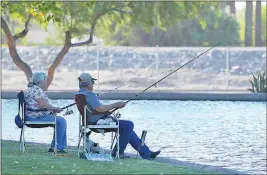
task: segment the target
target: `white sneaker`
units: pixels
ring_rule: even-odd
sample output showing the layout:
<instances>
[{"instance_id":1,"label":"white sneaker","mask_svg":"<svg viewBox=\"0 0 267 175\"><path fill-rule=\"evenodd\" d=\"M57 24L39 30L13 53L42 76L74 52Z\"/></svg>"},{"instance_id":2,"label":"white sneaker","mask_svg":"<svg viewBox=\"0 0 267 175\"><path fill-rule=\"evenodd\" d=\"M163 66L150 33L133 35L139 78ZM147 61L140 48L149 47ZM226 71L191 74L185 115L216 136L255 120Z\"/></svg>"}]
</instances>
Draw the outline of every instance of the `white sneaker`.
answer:
<instances>
[{"instance_id":1,"label":"white sneaker","mask_svg":"<svg viewBox=\"0 0 267 175\"><path fill-rule=\"evenodd\" d=\"M98 154L104 154L105 153L103 148L100 147L98 143L94 143L92 147L91 148L91 152L94 152Z\"/></svg>"}]
</instances>

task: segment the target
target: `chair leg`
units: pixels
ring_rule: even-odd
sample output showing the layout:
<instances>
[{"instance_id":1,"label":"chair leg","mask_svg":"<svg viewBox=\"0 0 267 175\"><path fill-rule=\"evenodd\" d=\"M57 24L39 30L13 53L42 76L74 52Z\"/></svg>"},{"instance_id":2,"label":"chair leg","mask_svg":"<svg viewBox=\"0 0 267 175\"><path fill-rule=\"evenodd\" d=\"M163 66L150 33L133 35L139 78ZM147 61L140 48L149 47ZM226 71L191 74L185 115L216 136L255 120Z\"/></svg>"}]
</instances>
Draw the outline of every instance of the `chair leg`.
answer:
<instances>
[{"instance_id":1,"label":"chair leg","mask_svg":"<svg viewBox=\"0 0 267 175\"><path fill-rule=\"evenodd\" d=\"M25 130L25 126L23 125L21 130L20 141L20 150L23 152L25 152L25 139L24 134Z\"/></svg>"},{"instance_id":2,"label":"chair leg","mask_svg":"<svg viewBox=\"0 0 267 175\"><path fill-rule=\"evenodd\" d=\"M87 147L86 142L86 128L84 128L83 131L83 152L85 155L86 151L86 145Z\"/></svg>"},{"instance_id":3,"label":"chair leg","mask_svg":"<svg viewBox=\"0 0 267 175\"><path fill-rule=\"evenodd\" d=\"M120 136L119 132L119 128L118 126L117 134L117 157L119 160L119 134ZM118 121L118 125L119 125L119 119Z\"/></svg>"},{"instance_id":4,"label":"chair leg","mask_svg":"<svg viewBox=\"0 0 267 175\"><path fill-rule=\"evenodd\" d=\"M20 141L20 151L22 151L22 138L23 128L21 128Z\"/></svg>"},{"instance_id":5,"label":"chair leg","mask_svg":"<svg viewBox=\"0 0 267 175\"><path fill-rule=\"evenodd\" d=\"M25 152L25 132L26 128L24 124L23 135L23 152Z\"/></svg>"},{"instance_id":6,"label":"chair leg","mask_svg":"<svg viewBox=\"0 0 267 175\"><path fill-rule=\"evenodd\" d=\"M87 121L86 118L87 120L86 105L84 108L84 114L83 127L84 125L83 130L83 152L85 155L86 151L86 130L87 126L86 128Z\"/></svg>"},{"instance_id":7,"label":"chair leg","mask_svg":"<svg viewBox=\"0 0 267 175\"><path fill-rule=\"evenodd\" d=\"M112 151L113 146L116 136L117 133L116 132L113 138L113 132L111 132L112 136L111 134L111 145L110 150Z\"/></svg>"},{"instance_id":8,"label":"chair leg","mask_svg":"<svg viewBox=\"0 0 267 175\"><path fill-rule=\"evenodd\" d=\"M81 134L82 130L81 131L82 127L81 118L82 116L79 114L78 118L79 116L79 131L78 136L79 134L78 143L78 159L80 156L80 144L82 137L82 132Z\"/></svg>"},{"instance_id":9,"label":"chair leg","mask_svg":"<svg viewBox=\"0 0 267 175\"><path fill-rule=\"evenodd\" d=\"M56 115L55 117L55 121L54 132L55 139L55 143L54 152L56 156L57 154L57 149L58 145L57 138L57 128L56 119Z\"/></svg>"},{"instance_id":10,"label":"chair leg","mask_svg":"<svg viewBox=\"0 0 267 175\"><path fill-rule=\"evenodd\" d=\"M111 132L111 145L110 150L112 149L113 143L113 139L114 141L113 136L113 132Z\"/></svg>"},{"instance_id":11,"label":"chair leg","mask_svg":"<svg viewBox=\"0 0 267 175\"><path fill-rule=\"evenodd\" d=\"M82 137L82 132L81 134L82 131L80 129L79 135L78 146L77 150L78 148L78 157L80 157L80 145Z\"/></svg>"}]
</instances>

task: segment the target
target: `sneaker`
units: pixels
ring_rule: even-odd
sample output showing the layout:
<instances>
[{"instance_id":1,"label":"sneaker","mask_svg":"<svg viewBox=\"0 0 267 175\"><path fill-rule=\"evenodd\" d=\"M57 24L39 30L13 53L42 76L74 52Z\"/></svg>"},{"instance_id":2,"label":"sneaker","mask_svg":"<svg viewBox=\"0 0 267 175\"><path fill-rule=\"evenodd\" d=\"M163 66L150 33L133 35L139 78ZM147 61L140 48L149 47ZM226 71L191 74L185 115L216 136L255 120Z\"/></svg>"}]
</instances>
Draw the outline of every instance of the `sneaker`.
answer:
<instances>
[{"instance_id":1,"label":"sneaker","mask_svg":"<svg viewBox=\"0 0 267 175\"><path fill-rule=\"evenodd\" d=\"M131 158L131 157L125 154L119 154L119 158L123 159L127 158Z\"/></svg>"},{"instance_id":2,"label":"sneaker","mask_svg":"<svg viewBox=\"0 0 267 175\"><path fill-rule=\"evenodd\" d=\"M151 152L150 156L150 160L151 159L157 158L155 157L159 155L161 151L159 150L155 152Z\"/></svg>"},{"instance_id":3,"label":"sneaker","mask_svg":"<svg viewBox=\"0 0 267 175\"><path fill-rule=\"evenodd\" d=\"M57 153L62 154L66 154L67 152L63 150L58 150Z\"/></svg>"},{"instance_id":4,"label":"sneaker","mask_svg":"<svg viewBox=\"0 0 267 175\"><path fill-rule=\"evenodd\" d=\"M91 148L91 152L93 152L99 154L104 154L105 153L104 149L100 147L98 143L94 143L92 147Z\"/></svg>"},{"instance_id":5,"label":"sneaker","mask_svg":"<svg viewBox=\"0 0 267 175\"><path fill-rule=\"evenodd\" d=\"M57 153L64 154L68 153L67 152L63 150L57 150ZM49 148L48 152L52 152L53 153L54 152L54 148Z\"/></svg>"}]
</instances>

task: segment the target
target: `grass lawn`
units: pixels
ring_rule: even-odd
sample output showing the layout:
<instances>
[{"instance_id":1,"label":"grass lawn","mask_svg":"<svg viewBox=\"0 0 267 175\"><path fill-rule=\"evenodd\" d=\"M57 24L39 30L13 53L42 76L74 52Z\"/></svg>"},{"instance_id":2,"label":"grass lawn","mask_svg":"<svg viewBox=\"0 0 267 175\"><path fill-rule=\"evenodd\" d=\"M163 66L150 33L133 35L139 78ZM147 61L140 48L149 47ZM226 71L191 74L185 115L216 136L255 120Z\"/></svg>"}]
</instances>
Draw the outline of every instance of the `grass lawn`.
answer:
<instances>
[{"instance_id":1,"label":"grass lawn","mask_svg":"<svg viewBox=\"0 0 267 175\"><path fill-rule=\"evenodd\" d=\"M116 160L113 162L103 162L89 161L77 158L77 152L74 148L67 150L68 154L64 156L60 155L56 156L52 153L47 152L48 148L46 145L40 144L26 144L26 150L24 154L19 151L19 143L11 141L2 141L2 152L1 150L2 158L2 174L213 174L215 173L198 170L196 170L186 167L180 167L175 165L156 162L147 160L130 158L131 159L124 159Z\"/></svg>"}]
</instances>

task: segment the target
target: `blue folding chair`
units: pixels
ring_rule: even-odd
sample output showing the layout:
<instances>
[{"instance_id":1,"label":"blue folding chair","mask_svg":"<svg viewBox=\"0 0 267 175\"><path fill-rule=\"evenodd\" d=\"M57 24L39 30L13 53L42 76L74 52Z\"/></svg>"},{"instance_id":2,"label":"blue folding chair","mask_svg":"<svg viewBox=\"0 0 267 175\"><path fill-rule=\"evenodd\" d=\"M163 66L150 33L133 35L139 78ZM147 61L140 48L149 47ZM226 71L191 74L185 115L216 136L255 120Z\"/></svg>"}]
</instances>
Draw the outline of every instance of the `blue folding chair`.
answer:
<instances>
[{"instance_id":1,"label":"blue folding chair","mask_svg":"<svg viewBox=\"0 0 267 175\"><path fill-rule=\"evenodd\" d=\"M111 140L110 153L110 157L106 157L108 161L110 160L114 161L111 155L114 141L117 140L117 149L116 158L119 159L119 122L117 119L117 124L113 125L102 125L90 124L87 122L90 117L92 117L93 113L88 107L86 104L86 99L84 95L80 94L79 94L75 96L75 99L76 105L80 114L79 115L79 131L78 150L78 157L80 157L80 143L83 137L83 154L88 155L87 159L90 158L90 160L102 160L97 158L99 157L94 157L90 150L87 150L87 138L89 139L91 132L92 131L96 133L100 133L99 129L104 131L104 133L111 132ZM113 135L114 131L115 133L114 137Z\"/></svg>"},{"instance_id":2,"label":"blue folding chair","mask_svg":"<svg viewBox=\"0 0 267 175\"><path fill-rule=\"evenodd\" d=\"M57 151L57 137L56 130L57 132L56 121L56 116L54 121L27 121L26 111L37 111L35 112L42 111L47 111L47 109L31 109L26 107L25 97L24 96L24 92L22 91L16 95L19 101L19 113L21 117L22 121L22 124L20 138L20 150L23 152L25 152L25 135L24 137L26 126L30 128L41 128L50 127L54 127L55 143L54 152L56 155ZM20 109L21 107L21 111Z\"/></svg>"}]
</instances>

